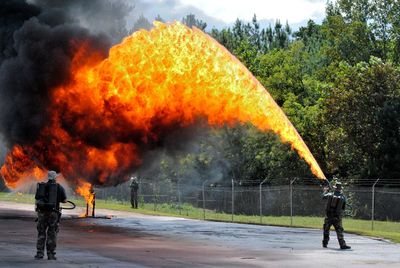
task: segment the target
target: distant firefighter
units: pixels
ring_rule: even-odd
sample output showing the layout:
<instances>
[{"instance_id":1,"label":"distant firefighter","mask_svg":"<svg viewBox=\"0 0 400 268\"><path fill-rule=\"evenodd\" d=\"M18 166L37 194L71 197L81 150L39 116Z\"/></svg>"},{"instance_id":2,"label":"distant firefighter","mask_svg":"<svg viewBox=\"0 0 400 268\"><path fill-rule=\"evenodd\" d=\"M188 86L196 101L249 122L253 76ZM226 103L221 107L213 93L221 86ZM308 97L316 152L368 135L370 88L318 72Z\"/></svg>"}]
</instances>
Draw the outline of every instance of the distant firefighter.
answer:
<instances>
[{"instance_id":1,"label":"distant firefighter","mask_svg":"<svg viewBox=\"0 0 400 268\"><path fill-rule=\"evenodd\" d=\"M345 209L346 203L346 198L342 192L342 186L340 182L336 182L334 188L334 192L329 192L329 188L324 188L323 199L327 199L326 210L326 216L324 221L323 230L323 239L322 244L325 249L328 245L329 239L330 229L333 224L336 231L338 240L339 241L340 249L350 249L351 247L346 245L344 238L343 232L344 230L342 224L342 213Z\"/></svg>"},{"instance_id":2,"label":"distant firefighter","mask_svg":"<svg viewBox=\"0 0 400 268\"><path fill-rule=\"evenodd\" d=\"M37 254L35 255L35 259L42 259L44 256L44 250L46 245L48 260L56 260L56 244L57 234L59 230L59 222L61 215L59 202L66 203L67 199L64 188L56 182L56 177L59 175L54 171L48 171L48 181L39 183L38 182L35 197L36 202L37 222L38 237L37 242Z\"/></svg>"},{"instance_id":3,"label":"distant firefighter","mask_svg":"<svg viewBox=\"0 0 400 268\"><path fill-rule=\"evenodd\" d=\"M137 180L137 177L131 177L130 183L131 193L131 204L132 208L138 209L138 194L139 184Z\"/></svg>"}]
</instances>

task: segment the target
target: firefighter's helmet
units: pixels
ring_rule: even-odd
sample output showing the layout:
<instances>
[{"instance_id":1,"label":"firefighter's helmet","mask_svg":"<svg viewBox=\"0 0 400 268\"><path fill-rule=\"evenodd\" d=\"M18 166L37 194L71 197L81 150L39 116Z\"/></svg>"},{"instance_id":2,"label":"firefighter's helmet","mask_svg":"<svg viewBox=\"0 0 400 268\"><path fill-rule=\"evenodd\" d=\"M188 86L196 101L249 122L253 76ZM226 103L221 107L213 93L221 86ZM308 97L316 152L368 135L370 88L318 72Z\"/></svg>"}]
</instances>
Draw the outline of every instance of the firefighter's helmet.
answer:
<instances>
[{"instance_id":1,"label":"firefighter's helmet","mask_svg":"<svg viewBox=\"0 0 400 268\"><path fill-rule=\"evenodd\" d=\"M53 171L48 171L48 180L52 181L56 179L57 175L58 175L57 172Z\"/></svg>"},{"instance_id":2,"label":"firefighter's helmet","mask_svg":"<svg viewBox=\"0 0 400 268\"><path fill-rule=\"evenodd\" d=\"M334 188L339 191L342 190L342 183L338 181L336 181Z\"/></svg>"}]
</instances>

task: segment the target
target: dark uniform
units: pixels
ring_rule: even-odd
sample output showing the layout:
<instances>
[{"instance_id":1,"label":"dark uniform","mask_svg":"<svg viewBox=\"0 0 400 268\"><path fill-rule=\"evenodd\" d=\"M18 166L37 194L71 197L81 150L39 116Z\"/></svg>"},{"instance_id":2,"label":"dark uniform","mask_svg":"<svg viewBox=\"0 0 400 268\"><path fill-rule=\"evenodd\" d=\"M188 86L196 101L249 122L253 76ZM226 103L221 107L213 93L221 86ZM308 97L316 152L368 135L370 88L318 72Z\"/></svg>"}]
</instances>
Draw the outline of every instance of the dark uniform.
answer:
<instances>
[{"instance_id":1,"label":"dark uniform","mask_svg":"<svg viewBox=\"0 0 400 268\"><path fill-rule=\"evenodd\" d=\"M49 172L49 178L48 182L44 184L47 192L50 187L56 188L56 201L54 206L50 206L45 204L40 204L39 206L40 201L39 190L37 190L35 197L37 201L37 208L36 208L38 220L37 221L37 229L38 233L37 246L37 253L35 256L36 259L42 259L44 255L45 246L46 247L48 259L51 260L55 260L56 259L55 255L57 234L59 230L59 220L61 216L59 202L66 202L67 197L64 188L60 184L56 183L55 178L58 174Z\"/></svg>"},{"instance_id":2,"label":"dark uniform","mask_svg":"<svg viewBox=\"0 0 400 268\"><path fill-rule=\"evenodd\" d=\"M132 208L138 208L138 193L139 185L136 178L131 178L130 189L131 187L131 204Z\"/></svg>"},{"instance_id":3,"label":"dark uniform","mask_svg":"<svg viewBox=\"0 0 400 268\"><path fill-rule=\"evenodd\" d=\"M341 249L350 249L350 247L346 245L344 238L343 232L344 230L342 224L342 213L345 209L346 204L346 200L345 196L341 193L341 183L336 183L336 187L334 193L324 192L323 199L327 199L326 210L326 216L324 221L323 230L323 242L322 240L323 247L327 247L329 240L330 229L333 224L336 231L339 244Z\"/></svg>"}]
</instances>

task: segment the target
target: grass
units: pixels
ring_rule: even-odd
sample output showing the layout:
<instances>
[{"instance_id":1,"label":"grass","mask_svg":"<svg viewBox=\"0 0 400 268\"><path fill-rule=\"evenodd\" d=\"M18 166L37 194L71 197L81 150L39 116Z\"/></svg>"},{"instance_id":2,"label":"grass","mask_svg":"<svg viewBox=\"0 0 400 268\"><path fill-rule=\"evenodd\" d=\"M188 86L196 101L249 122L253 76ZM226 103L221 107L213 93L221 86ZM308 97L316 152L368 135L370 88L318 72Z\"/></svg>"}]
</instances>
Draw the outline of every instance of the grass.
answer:
<instances>
[{"instance_id":1,"label":"grass","mask_svg":"<svg viewBox=\"0 0 400 268\"><path fill-rule=\"evenodd\" d=\"M387 239L400 244L400 222L378 221L374 221L374 230L371 230L371 221L367 220L354 219L350 218L344 218L343 223L346 232ZM204 214L203 209L194 207L189 204L182 204L180 207L175 204L157 204L157 205L146 203L141 203L140 208L134 211L140 213L150 215L172 216L189 218L194 219L204 219ZM242 223L271 225L278 226L291 226L291 220L289 216L262 216L262 224L260 221L260 216L234 215L233 222ZM293 216L292 227L301 227L322 229L323 217L313 217ZM106 200L96 199L96 208L99 208L122 211L133 211L129 203L116 200ZM34 204L34 196L29 194L15 193L6 193L0 192L0 201L5 201ZM232 219L232 214L220 213L210 210L206 210L206 220L230 222ZM85 201L81 198L70 199L78 206L82 207L86 206Z\"/></svg>"}]
</instances>

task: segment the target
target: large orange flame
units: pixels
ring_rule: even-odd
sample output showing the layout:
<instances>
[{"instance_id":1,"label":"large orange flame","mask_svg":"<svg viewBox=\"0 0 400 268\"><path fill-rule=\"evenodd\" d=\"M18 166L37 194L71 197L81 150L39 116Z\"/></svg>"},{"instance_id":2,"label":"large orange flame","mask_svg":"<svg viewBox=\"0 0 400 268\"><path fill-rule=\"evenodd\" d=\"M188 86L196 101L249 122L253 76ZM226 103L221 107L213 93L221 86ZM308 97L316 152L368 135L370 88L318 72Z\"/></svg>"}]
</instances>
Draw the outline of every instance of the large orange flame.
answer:
<instances>
[{"instance_id":1,"label":"large orange flame","mask_svg":"<svg viewBox=\"0 0 400 268\"><path fill-rule=\"evenodd\" d=\"M0 168L0 173L6 180L6 185L11 188L16 188L28 180L35 180L40 181L47 177L47 171L36 164L27 154L22 147L17 145L13 149L7 156L4 165Z\"/></svg>"},{"instance_id":2,"label":"large orange flame","mask_svg":"<svg viewBox=\"0 0 400 268\"><path fill-rule=\"evenodd\" d=\"M82 196L83 196L87 204L91 207L93 207L94 195L95 197L94 192L92 186L90 183L84 181L80 181L76 189L76 192Z\"/></svg>"},{"instance_id":3,"label":"large orange flame","mask_svg":"<svg viewBox=\"0 0 400 268\"><path fill-rule=\"evenodd\" d=\"M190 29L178 22L166 25L155 21L155 28L149 32L144 30L125 38L122 43L111 48L108 58L100 62L95 55L90 57L84 56L87 49L84 44L74 59L73 80L70 84L55 89L52 96L53 102L49 109L52 119L48 126L44 129L38 142L29 148L29 152L47 166L56 166L67 179L86 178L90 181L100 184L115 180L131 172L133 167L141 164L141 145L157 142L162 135L174 128L187 126L194 123L198 118L205 118L209 125L218 127L225 124L250 123L264 131L271 130L279 135L283 142L288 142L310 166L314 175L321 179L326 178L313 156L296 130L272 97L246 68L233 56L213 39L198 29ZM9 175L10 166L6 164L0 171L8 182L12 181ZM9 156L15 161L14 154L19 147L15 147Z\"/></svg>"}]
</instances>

